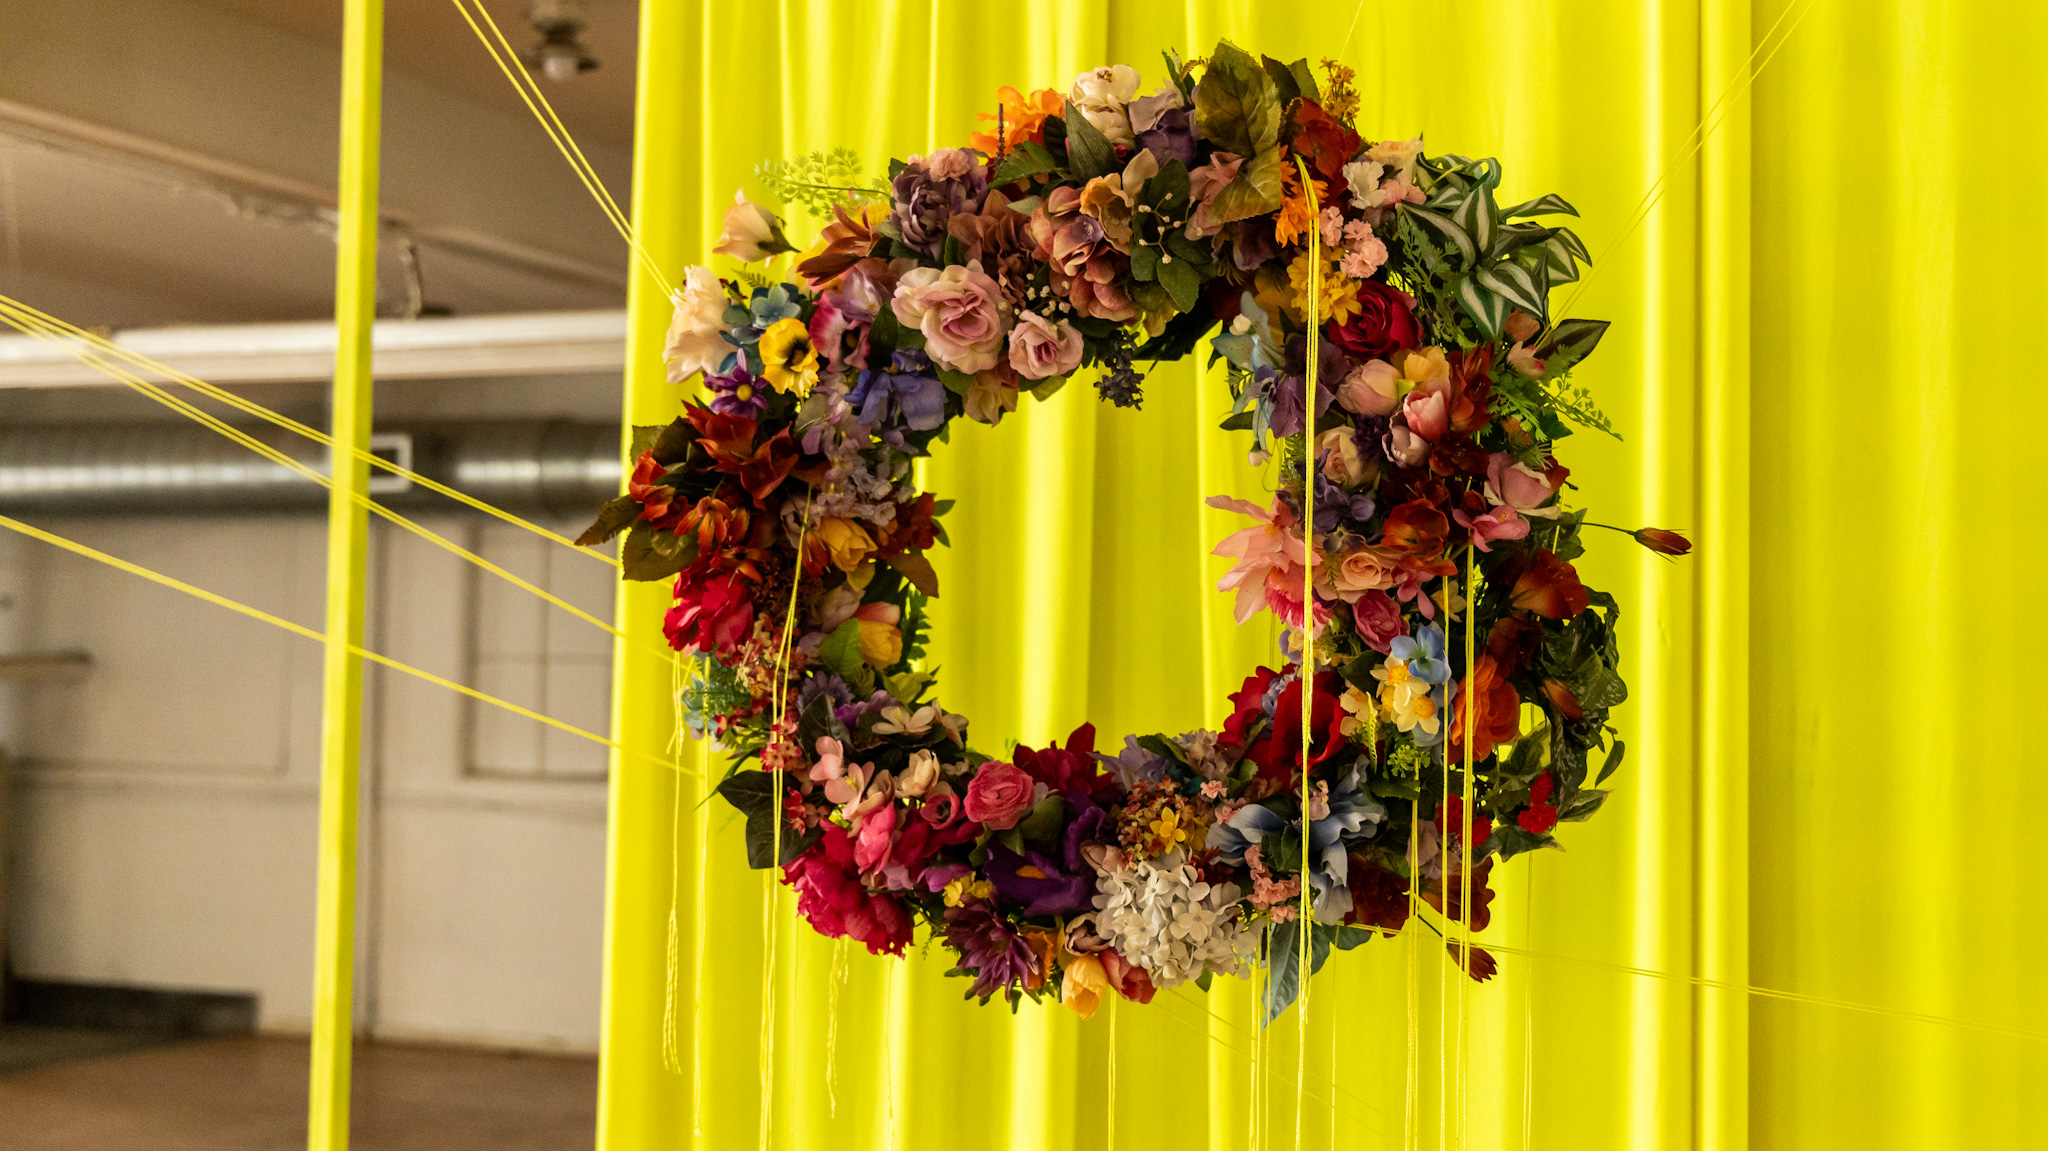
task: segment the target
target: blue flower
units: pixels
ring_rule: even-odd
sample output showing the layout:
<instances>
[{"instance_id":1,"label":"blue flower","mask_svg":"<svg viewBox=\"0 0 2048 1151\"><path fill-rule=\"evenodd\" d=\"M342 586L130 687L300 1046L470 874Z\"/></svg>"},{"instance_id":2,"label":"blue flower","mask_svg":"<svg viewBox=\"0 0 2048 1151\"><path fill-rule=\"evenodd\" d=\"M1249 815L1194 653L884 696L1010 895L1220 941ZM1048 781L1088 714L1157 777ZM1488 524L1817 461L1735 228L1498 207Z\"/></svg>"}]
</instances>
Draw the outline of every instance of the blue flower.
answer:
<instances>
[{"instance_id":1,"label":"blue flower","mask_svg":"<svg viewBox=\"0 0 2048 1151\"><path fill-rule=\"evenodd\" d=\"M1438 685L1446 683L1450 676L1450 668L1445 658L1446 646L1444 633L1437 624L1426 624L1413 635L1394 638L1388 652L1392 658L1406 661L1411 675L1427 683Z\"/></svg>"},{"instance_id":2,"label":"blue flower","mask_svg":"<svg viewBox=\"0 0 2048 1151\"><path fill-rule=\"evenodd\" d=\"M924 352L907 348L894 354L890 368L882 370L866 369L861 372L856 386L847 396L848 405L857 409L859 422L873 426L887 423L893 415L900 415L903 423L913 430L930 432L945 423L945 387L931 369Z\"/></svg>"},{"instance_id":3,"label":"blue flower","mask_svg":"<svg viewBox=\"0 0 2048 1151\"><path fill-rule=\"evenodd\" d=\"M1348 888L1349 859L1346 842L1374 837L1387 815L1384 806L1365 796L1355 770L1342 777L1329 794L1327 815L1310 823L1309 856L1318 861L1309 878L1313 894L1312 905L1317 923L1339 923L1352 908L1352 898Z\"/></svg>"},{"instance_id":4,"label":"blue flower","mask_svg":"<svg viewBox=\"0 0 2048 1151\"><path fill-rule=\"evenodd\" d=\"M787 284L777 284L771 287L754 289L749 306L753 326L763 331L782 319L799 317L800 309Z\"/></svg>"}]
</instances>

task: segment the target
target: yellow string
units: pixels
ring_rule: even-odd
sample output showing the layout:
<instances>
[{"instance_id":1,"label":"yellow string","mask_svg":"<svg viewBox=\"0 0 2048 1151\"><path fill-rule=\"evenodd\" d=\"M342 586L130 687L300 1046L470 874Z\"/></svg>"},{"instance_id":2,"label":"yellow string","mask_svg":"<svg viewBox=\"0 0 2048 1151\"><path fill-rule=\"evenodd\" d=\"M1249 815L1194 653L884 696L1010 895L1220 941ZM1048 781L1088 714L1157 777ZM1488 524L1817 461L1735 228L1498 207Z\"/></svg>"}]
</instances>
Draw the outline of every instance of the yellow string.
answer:
<instances>
[{"instance_id":1,"label":"yellow string","mask_svg":"<svg viewBox=\"0 0 2048 1151\"><path fill-rule=\"evenodd\" d=\"M159 386L105 361L94 353L80 353L77 358L149 398L294 473L331 490L334 484L331 477L174 395ZM387 521L586 622L663 658L669 658L673 652L631 636L603 620L374 500L361 492L349 491L353 502Z\"/></svg>"},{"instance_id":2,"label":"yellow string","mask_svg":"<svg viewBox=\"0 0 2048 1151\"><path fill-rule=\"evenodd\" d=\"M681 783L678 779L672 804L671 835L671 898L668 912L662 1048L664 1069L679 1076L683 1070L680 1051L680 930L678 904L680 897L682 871L681 848L681 823L684 808ZM685 712L684 697L686 682L680 658L671 660L671 685L673 726L669 749L679 770L684 749Z\"/></svg>"},{"instance_id":3,"label":"yellow string","mask_svg":"<svg viewBox=\"0 0 2048 1151\"><path fill-rule=\"evenodd\" d=\"M335 450L336 442L326 433L42 311L0 293L0 320L31 336L61 346L70 355L119 380L106 366L90 357L95 352L118 359L240 411ZM620 563L609 555L576 545L573 540L397 464L369 451L349 445L341 445L353 458L430 491L614 567ZM71 346L77 342L86 345L92 352Z\"/></svg>"},{"instance_id":4,"label":"yellow string","mask_svg":"<svg viewBox=\"0 0 2048 1151\"><path fill-rule=\"evenodd\" d=\"M1448 968L1439 961L1438 1034L1439 1070L1437 1100L1440 1151L1449 1151L1448 1127L1451 1072L1449 1064L1450 1037L1448 1032L1451 996ZM1438 849L1439 883L1445 907L1449 906L1450 875L1449 858L1451 835L1448 800L1451 796L1449 741L1451 717L1439 714L1441 739L1439 744L1443 799L1438 820ZM1440 592L1446 641L1447 657L1452 589L1451 576L1440 578ZM1450 938L1451 926L1447 916L1446 939ZM1446 689L1446 707L1450 702L1450 691Z\"/></svg>"},{"instance_id":5,"label":"yellow string","mask_svg":"<svg viewBox=\"0 0 2048 1151\"><path fill-rule=\"evenodd\" d=\"M1465 559L1464 592L1464 653L1466 710L1464 726L1461 823L1460 832L1460 962L1464 978L1458 978L1457 1053L1457 1121L1460 1146L1467 1141L1469 1069L1469 978L1473 912L1471 882L1473 847L1470 838L1475 816L1474 739L1477 706L1475 662L1476 652L1476 598L1474 548L1468 539Z\"/></svg>"},{"instance_id":6,"label":"yellow string","mask_svg":"<svg viewBox=\"0 0 2048 1151\"><path fill-rule=\"evenodd\" d=\"M453 0L457 9L578 177L665 296L674 296L674 290L637 237L628 217L619 207L519 57L480 0L471 0L477 10L474 18L464 0ZM490 30L489 36L478 23L479 17Z\"/></svg>"},{"instance_id":7,"label":"yellow string","mask_svg":"<svg viewBox=\"0 0 2048 1151\"><path fill-rule=\"evenodd\" d=\"M1522 1077L1522 1151L1530 1151L1532 1143L1533 1119L1534 1017L1533 972L1525 971L1523 975L1524 1035ZM1533 882L1535 861L1533 857L1527 861L1525 869L1525 908L1523 923L1525 940L1531 934L1533 925Z\"/></svg>"},{"instance_id":8,"label":"yellow string","mask_svg":"<svg viewBox=\"0 0 2048 1151\"><path fill-rule=\"evenodd\" d=\"M774 913L778 890L776 875L780 862L784 813L782 809L783 771L779 756L773 764L766 762L768 755L777 751L783 740L783 728L787 713L788 664L794 638L794 629L803 572L803 562L812 499L807 495L796 548L796 558L784 628L778 644L771 710L770 742L764 753L764 767L772 768L773 805L771 811L773 821L771 862L765 871L764 930L766 953L763 968L763 1012L760 1057L761 1098L760 1103L759 1146L764 1151L770 1146L774 1095L773 1054L775 1014L774 977L777 954L777 921Z\"/></svg>"},{"instance_id":9,"label":"yellow string","mask_svg":"<svg viewBox=\"0 0 2048 1151\"><path fill-rule=\"evenodd\" d=\"M1312 716L1316 667L1313 571L1315 556L1314 522L1316 474L1315 431L1322 269L1320 247L1321 220L1315 185L1303 159L1295 157L1311 216L1307 247L1310 272L1307 297L1303 430L1304 490L1303 514L1304 566L1301 684L1302 745L1300 806L1303 838L1298 926L1297 1062L1295 1112L1295 1145L1301 1147L1308 1046L1308 1003L1311 975L1311 938L1313 926L1310 874L1311 805L1310 752L1314 734Z\"/></svg>"},{"instance_id":10,"label":"yellow string","mask_svg":"<svg viewBox=\"0 0 2048 1151\"><path fill-rule=\"evenodd\" d=\"M325 644L328 638L324 633L38 528L0 514L0 526L95 561L293 633ZM673 770L697 775L671 762L400 661L353 644L347 646L351 654L590 741Z\"/></svg>"},{"instance_id":11,"label":"yellow string","mask_svg":"<svg viewBox=\"0 0 2048 1151\"><path fill-rule=\"evenodd\" d=\"M834 940L834 963L828 989L828 1005L825 1084L828 1097L828 1117L836 1119L836 1060L840 997L847 973L847 937L841 936Z\"/></svg>"},{"instance_id":12,"label":"yellow string","mask_svg":"<svg viewBox=\"0 0 2048 1151\"><path fill-rule=\"evenodd\" d=\"M1105 1124L1105 1151L1115 1151L1116 1140L1117 1092L1117 1041L1118 1031L1117 996L1112 995L1108 1001L1109 1028L1106 1077L1107 1094Z\"/></svg>"},{"instance_id":13,"label":"yellow string","mask_svg":"<svg viewBox=\"0 0 2048 1151\"><path fill-rule=\"evenodd\" d=\"M1419 957L1420 933L1408 931L1404 925L1403 933L1407 935L1406 976L1407 1005L1406 1068L1404 1110L1404 1147L1409 1151L1418 1151L1420 1136L1419 1096L1420 1057L1420 978ZM1407 894L1409 915L1404 924L1419 918L1419 888L1421 876L1419 857L1419 799L1411 800L1411 821L1407 852L1410 880Z\"/></svg>"},{"instance_id":14,"label":"yellow string","mask_svg":"<svg viewBox=\"0 0 2048 1151\"><path fill-rule=\"evenodd\" d=\"M1716 114L1724 102L1739 96L1756 81L1820 0L1808 0L1805 8L1760 64L1755 62L1777 28L1797 5L1788 4L1745 61L1743 77L1717 96L1687 138L1690 146L1668 163L1647 191L1621 233L1603 248L1598 260L1591 263L1591 271L1579 281L1563 307L1554 315L1568 315L1606 264L1610 256L1641 224L1661 199L1666 182L1673 172L1696 156L1725 117L1717 119Z\"/></svg>"}]
</instances>

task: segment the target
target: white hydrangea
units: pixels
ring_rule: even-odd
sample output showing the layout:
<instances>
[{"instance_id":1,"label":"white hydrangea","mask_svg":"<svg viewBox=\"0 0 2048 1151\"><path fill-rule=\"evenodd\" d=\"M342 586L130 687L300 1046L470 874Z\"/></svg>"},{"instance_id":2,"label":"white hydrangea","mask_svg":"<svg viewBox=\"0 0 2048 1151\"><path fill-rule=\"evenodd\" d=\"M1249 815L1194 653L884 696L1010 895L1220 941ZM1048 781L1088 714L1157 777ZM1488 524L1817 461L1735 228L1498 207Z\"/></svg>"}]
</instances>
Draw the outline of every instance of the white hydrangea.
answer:
<instances>
[{"instance_id":1,"label":"white hydrangea","mask_svg":"<svg viewBox=\"0 0 2048 1151\"><path fill-rule=\"evenodd\" d=\"M1235 884L1208 885L1188 862L1184 852L1176 851L1151 860L1132 863L1099 875L1093 903L1098 910L1097 930L1117 951L1149 972L1155 987L1165 989L1199 977L1207 972L1244 977L1257 946L1254 935L1240 927L1233 906L1242 896Z\"/></svg>"}]
</instances>

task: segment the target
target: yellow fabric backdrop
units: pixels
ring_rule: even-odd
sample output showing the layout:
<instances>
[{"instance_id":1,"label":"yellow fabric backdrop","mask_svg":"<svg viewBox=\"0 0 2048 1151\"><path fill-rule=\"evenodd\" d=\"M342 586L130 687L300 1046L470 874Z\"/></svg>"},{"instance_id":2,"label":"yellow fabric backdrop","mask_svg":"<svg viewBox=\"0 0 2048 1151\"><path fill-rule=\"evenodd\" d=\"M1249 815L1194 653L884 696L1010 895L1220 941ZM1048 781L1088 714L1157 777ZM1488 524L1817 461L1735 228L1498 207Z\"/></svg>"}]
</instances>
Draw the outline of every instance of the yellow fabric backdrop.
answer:
<instances>
[{"instance_id":1,"label":"yellow fabric backdrop","mask_svg":"<svg viewBox=\"0 0 2048 1151\"><path fill-rule=\"evenodd\" d=\"M1699 553L1671 565L1613 536L1581 566L1625 605L1628 764L1605 811L1565 835L1570 851L1506 867L1489 938L1550 957L1503 956L1503 976L1471 992L1470 1147L1914 1147L2023 1142L2040 1125L2043 1043L1700 987L1691 976L2048 1031L2048 1009L2020 966L2037 936L2019 806L2042 623L2026 611L2044 547L2021 520L2021 473L2040 402L2015 374L2039 295L2016 241L2042 190L2044 18L1992 0L1949 5L1940 19L1864 0L1542 0L1350 4L845 2L643 3L642 108L634 203L642 238L671 275L709 251L720 210L758 161L847 144L872 162L963 141L1002 84L1060 87L1097 62L1132 63L1156 84L1163 47L1199 55L1221 35L1282 59L1336 54L1359 70L1362 130L1504 161L1512 197L1555 190L1579 206L1598 265L1574 311L1616 322L1583 374L1627 439L1574 436L1562 451L1598 519L1689 528ZM1237 436L1213 428L1227 403L1221 379L1186 363L1153 374L1142 413L1110 409L1079 385L990 429L967 427L929 466L932 488L956 499L934 650L944 703L969 715L981 748L1060 737L1088 719L1112 746L1126 733L1217 724L1226 691L1273 652L1270 629L1233 627L1208 548L1234 525L1200 498L1262 488ZM836 947L799 924L784 893L777 955L774 1146L794 1148L1235 1148L1247 1145L1251 1010L1245 986L1177 990L1116 1012L1112 1117L1108 1012L1085 1024L1053 1004L1010 1013L963 1003L940 952L887 963L853 949L836 1017L828 1010ZM735 821L703 792L629 759L614 762L601 1147L755 1147L763 953L760 874L745 870ZM1337 956L1311 991L1305 1147L1403 1146L1407 943L1399 940ZM666 421L677 409L656 361L666 307L640 276L627 404L634 423ZM668 742L667 672L621 655L616 732L650 750ZM1438 1147L1438 951L1422 948L1421 1146ZM1293 1142L1294 1013L1271 1029L1275 1145ZM681 1071L664 1069L662 1035L670 908L677 911ZM632 587L620 595L625 627L654 635L666 594ZM1791 30L1752 91L1745 61ZM1630 231L1632 214L1663 176L1654 210Z\"/></svg>"}]
</instances>

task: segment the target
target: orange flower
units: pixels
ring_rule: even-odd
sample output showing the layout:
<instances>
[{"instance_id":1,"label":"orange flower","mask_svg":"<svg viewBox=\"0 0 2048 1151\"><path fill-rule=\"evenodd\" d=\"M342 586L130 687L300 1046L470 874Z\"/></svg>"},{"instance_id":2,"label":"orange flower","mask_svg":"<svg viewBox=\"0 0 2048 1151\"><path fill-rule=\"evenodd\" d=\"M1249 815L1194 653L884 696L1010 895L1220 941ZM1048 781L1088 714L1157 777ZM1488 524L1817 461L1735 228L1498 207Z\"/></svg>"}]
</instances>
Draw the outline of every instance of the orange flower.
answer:
<instances>
[{"instance_id":1,"label":"orange flower","mask_svg":"<svg viewBox=\"0 0 2048 1151\"><path fill-rule=\"evenodd\" d=\"M1589 601L1588 591L1580 581L1573 566L1548 551L1538 550L1515 579L1510 592L1511 607L1553 619L1570 620L1586 609Z\"/></svg>"},{"instance_id":2,"label":"orange flower","mask_svg":"<svg viewBox=\"0 0 2048 1151\"><path fill-rule=\"evenodd\" d=\"M1310 202L1301 185L1298 169L1290 166L1283 170L1283 204L1275 222L1276 240L1283 247L1291 245L1318 225L1317 210ZM1326 184L1311 178L1316 204L1325 202L1327 195Z\"/></svg>"},{"instance_id":3,"label":"orange flower","mask_svg":"<svg viewBox=\"0 0 2048 1151\"><path fill-rule=\"evenodd\" d=\"M1061 114L1064 107L1063 98L1057 91L1050 89L1037 90L1026 96L1012 86L1006 86L998 91L1002 137L1000 141L994 131L978 131L969 135L968 145L990 156L1013 149L1021 142L1043 143L1044 134L1043 124L1048 117ZM978 119L994 122L999 120L998 114L981 113Z\"/></svg>"},{"instance_id":4,"label":"orange flower","mask_svg":"<svg viewBox=\"0 0 2048 1151\"><path fill-rule=\"evenodd\" d=\"M1497 745L1512 741L1519 736L1519 694L1501 673L1500 664L1490 655L1482 655L1475 661L1475 671L1461 682L1455 702L1455 709L1449 733L1449 757L1454 762L1462 761L1468 710L1476 698L1477 709L1470 719L1473 731L1472 759L1476 763L1490 756Z\"/></svg>"}]
</instances>

